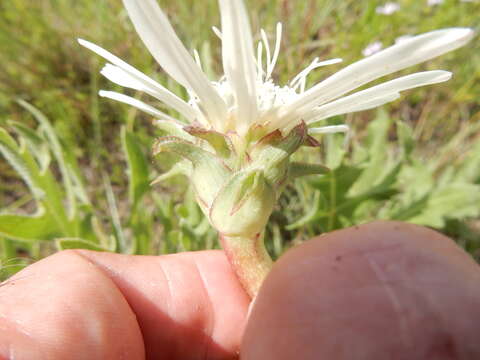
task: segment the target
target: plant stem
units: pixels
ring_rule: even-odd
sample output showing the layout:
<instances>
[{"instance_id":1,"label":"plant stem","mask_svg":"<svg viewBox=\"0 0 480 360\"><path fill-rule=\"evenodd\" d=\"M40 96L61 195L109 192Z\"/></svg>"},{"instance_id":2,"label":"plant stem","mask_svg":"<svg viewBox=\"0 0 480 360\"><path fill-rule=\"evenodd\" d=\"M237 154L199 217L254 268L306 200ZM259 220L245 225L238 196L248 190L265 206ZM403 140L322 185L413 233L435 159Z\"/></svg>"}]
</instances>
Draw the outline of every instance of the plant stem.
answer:
<instances>
[{"instance_id":1,"label":"plant stem","mask_svg":"<svg viewBox=\"0 0 480 360\"><path fill-rule=\"evenodd\" d=\"M272 266L273 262L264 245L263 238L263 234L258 234L251 238L245 237L231 237L220 234L220 241L225 252L239 280L244 288L252 299L256 296L262 283Z\"/></svg>"}]
</instances>

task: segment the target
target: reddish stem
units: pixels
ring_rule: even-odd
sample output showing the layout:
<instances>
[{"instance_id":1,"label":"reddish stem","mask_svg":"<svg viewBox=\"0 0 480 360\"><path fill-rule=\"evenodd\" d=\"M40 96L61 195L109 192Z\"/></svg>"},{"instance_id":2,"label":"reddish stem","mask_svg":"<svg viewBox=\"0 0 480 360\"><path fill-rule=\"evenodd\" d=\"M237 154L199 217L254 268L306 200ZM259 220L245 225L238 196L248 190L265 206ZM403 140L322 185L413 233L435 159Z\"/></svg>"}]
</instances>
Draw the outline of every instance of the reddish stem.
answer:
<instances>
[{"instance_id":1,"label":"reddish stem","mask_svg":"<svg viewBox=\"0 0 480 360\"><path fill-rule=\"evenodd\" d=\"M220 234L220 241L225 252L239 280L244 288L252 299L256 296L264 279L270 270L273 263L271 258L265 248L262 234L258 234L251 238L245 237L232 237Z\"/></svg>"}]
</instances>

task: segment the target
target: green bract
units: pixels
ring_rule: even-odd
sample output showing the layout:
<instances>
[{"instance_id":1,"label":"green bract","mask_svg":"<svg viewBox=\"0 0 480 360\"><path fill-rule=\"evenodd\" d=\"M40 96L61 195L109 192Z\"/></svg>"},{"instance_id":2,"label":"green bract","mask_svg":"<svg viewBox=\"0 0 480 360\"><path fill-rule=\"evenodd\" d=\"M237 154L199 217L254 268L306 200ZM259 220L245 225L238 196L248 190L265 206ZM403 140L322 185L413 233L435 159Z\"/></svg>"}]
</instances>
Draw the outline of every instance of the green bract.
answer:
<instances>
[{"instance_id":1,"label":"green bract","mask_svg":"<svg viewBox=\"0 0 480 360\"><path fill-rule=\"evenodd\" d=\"M262 136L263 132L258 127L250 132L246 139L231 138L228 134L224 135L212 130L208 130L198 126L187 126L182 129L161 122L162 131L173 134L159 138L154 145L154 154L165 152L175 153L190 162L191 166L184 166L178 171L189 177L192 181L198 203L212 225L221 235L251 238L262 233L275 204L289 178L318 173L323 173L328 170L322 166L307 164L292 163L289 158L300 146L316 144L308 135L306 125L302 123L285 136L278 130Z\"/></svg>"}]
</instances>

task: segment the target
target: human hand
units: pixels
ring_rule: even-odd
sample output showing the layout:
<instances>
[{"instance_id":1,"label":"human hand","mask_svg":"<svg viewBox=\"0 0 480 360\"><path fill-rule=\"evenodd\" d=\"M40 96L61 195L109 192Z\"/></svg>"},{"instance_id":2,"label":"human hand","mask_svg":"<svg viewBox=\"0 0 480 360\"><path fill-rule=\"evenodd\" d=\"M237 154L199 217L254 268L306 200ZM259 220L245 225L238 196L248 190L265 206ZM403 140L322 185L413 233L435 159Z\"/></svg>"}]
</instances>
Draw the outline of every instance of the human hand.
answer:
<instances>
[{"instance_id":1,"label":"human hand","mask_svg":"<svg viewBox=\"0 0 480 360\"><path fill-rule=\"evenodd\" d=\"M236 280L223 253L217 250L155 257L122 255L84 251L65 251L47 258L23 270L0 287L0 359L159 359L236 359L243 335L242 359L370 359L479 359L480 301L480 270L467 254L446 237L424 228L398 223L380 222L331 233L291 249L276 264L258 295L245 330L246 317L249 300Z\"/></svg>"}]
</instances>

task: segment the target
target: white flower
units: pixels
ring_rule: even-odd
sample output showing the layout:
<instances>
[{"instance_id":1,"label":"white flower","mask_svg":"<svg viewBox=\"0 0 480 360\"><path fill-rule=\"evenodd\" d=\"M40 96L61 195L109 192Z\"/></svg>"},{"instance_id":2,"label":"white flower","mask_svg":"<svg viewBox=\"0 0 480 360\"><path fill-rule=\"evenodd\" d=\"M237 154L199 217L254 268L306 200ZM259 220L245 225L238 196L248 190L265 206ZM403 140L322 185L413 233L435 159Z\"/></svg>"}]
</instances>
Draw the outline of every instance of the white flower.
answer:
<instances>
[{"instance_id":1,"label":"white flower","mask_svg":"<svg viewBox=\"0 0 480 360\"><path fill-rule=\"evenodd\" d=\"M427 5L430 6L434 6L442 4L445 1L443 0L427 0Z\"/></svg>"},{"instance_id":2,"label":"white flower","mask_svg":"<svg viewBox=\"0 0 480 360\"><path fill-rule=\"evenodd\" d=\"M101 73L116 84L144 92L180 113L182 119L175 119L146 103L117 92L101 91L100 95L129 104L157 118L157 123L170 135L159 137L154 146L154 154L166 151L175 153L184 159L177 164L179 171L189 176L199 206L219 233L221 242L234 269L247 292L254 297L273 263L263 245L262 235L276 201L289 181L300 176L323 173L329 170L320 165L292 161L291 156L300 146L318 144L309 134L329 133L348 130L346 125L322 126L322 121L333 116L373 108L397 99L404 90L445 81L452 77L448 71L426 71L404 76L355 92L360 87L384 76L425 61L462 46L473 36L472 30L464 28L445 29L416 36L378 52L346 67L312 87L306 89L306 78L310 72L320 67L340 62L340 59L321 61L317 58L286 85L280 86L273 81L272 74L280 53L281 25L277 24L275 44L271 49L266 33L262 30L255 52L247 13L242 0L219 0L221 15L221 30L213 29L221 39L224 76L216 80L208 79L202 71L198 54L191 55L182 44L155 0L123 0L129 16L142 40L163 70L187 90L190 99L181 99L161 85L107 51L85 40L78 42L108 60Z\"/></svg>"},{"instance_id":3,"label":"white flower","mask_svg":"<svg viewBox=\"0 0 480 360\"><path fill-rule=\"evenodd\" d=\"M376 8L376 13L384 15L391 15L396 12L400 9L400 5L398 3L392 2L388 2L383 5Z\"/></svg>"},{"instance_id":4,"label":"white flower","mask_svg":"<svg viewBox=\"0 0 480 360\"><path fill-rule=\"evenodd\" d=\"M362 54L366 57L370 56L382 50L383 46L382 42L378 41L375 41L367 46L362 52Z\"/></svg>"},{"instance_id":5,"label":"white flower","mask_svg":"<svg viewBox=\"0 0 480 360\"><path fill-rule=\"evenodd\" d=\"M398 78L345 96L361 86L379 78L433 58L464 45L473 37L473 30L466 28L454 28L439 30L412 37L350 65L310 88L306 89L306 78L311 71L322 66L338 63L340 59L321 61L317 58L286 85L282 86L275 84L271 76L280 53L281 24L277 24L275 44L271 50L267 36L262 29L256 57L246 10L242 1L220 0L221 21L222 31L216 30L222 41L222 56L225 75L218 80L209 80L176 35L166 16L154 0L124 0L125 7L140 37L162 68L188 91L191 99L183 100L152 79L97 45L84 40L79 40L80 44L99 54L109 62L102 70L102 74L116 84L144 92L178 111L185 118L180 121L141 101L119 93L108 91L100 91L102 96L129 104L158 118L173 122L179 125L196 122L209 129L223 133L232 132L243 137L252 126L262 126L272 131L278 129L285 133L303 121L307 124L311 133L345 131L347 126L321 128L321 121L332 116L374 108L397 99L401 91L448 80L451 76L450 72L440 70L420 72Z\"/></svg>"}]
</instances>

